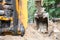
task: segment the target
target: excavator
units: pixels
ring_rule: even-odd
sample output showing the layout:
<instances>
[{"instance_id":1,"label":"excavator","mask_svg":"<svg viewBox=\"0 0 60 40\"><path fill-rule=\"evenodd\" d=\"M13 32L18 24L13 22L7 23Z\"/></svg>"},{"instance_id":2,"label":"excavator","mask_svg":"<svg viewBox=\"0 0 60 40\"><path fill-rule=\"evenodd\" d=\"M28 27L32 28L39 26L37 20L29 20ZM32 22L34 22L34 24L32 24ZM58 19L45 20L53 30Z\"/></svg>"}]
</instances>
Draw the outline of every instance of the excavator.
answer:
<instances>
[{"instance_id":1,"label":"excavator","mask_svg":"<svg viewBox=\"0 0 60 40\"><path fill-rule=\"evenodd\" d=\"M27 0L0 0L0 34L2 34L4 32L11 32L15 34L15 35L20 34L22 37L25 33L25 31L27 27L28 23L28 17L27 4Z\"/></svg>"}]
</instances>

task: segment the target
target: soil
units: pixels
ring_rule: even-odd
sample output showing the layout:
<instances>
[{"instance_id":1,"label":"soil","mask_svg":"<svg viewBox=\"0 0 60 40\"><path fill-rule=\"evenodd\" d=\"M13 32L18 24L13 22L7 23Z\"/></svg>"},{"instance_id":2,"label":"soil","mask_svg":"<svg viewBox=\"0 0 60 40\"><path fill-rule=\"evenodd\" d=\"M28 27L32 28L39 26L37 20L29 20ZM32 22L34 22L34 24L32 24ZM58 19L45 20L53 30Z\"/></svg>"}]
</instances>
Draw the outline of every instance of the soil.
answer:
<instances>
[{"instance_id":1,"label":"soil","mask_svg":"<svg viewBox=\"0 0 60 40\"><path fill-rule=\"evenodd\" d=\"M34 24L29 24L27 29L26 30L25 34L22 38L20 35L16 36L8 35L7 34L4 36L0 36L0 40L60 40L59 38L60 36L58 36L60 33L58 32L54 32L54 29L53 31L54 27L57 27L57 29L59 29L60 32L60 27L58 27L57 26L59 26L59 22L58 25L57 25L56 21L54 24L52 21L49 21L49 29L48 33L42 33L35 29L36 27L36 25ZM50 35L50 36L49 37L49 35Z\"/></svg>"}]
</instances>

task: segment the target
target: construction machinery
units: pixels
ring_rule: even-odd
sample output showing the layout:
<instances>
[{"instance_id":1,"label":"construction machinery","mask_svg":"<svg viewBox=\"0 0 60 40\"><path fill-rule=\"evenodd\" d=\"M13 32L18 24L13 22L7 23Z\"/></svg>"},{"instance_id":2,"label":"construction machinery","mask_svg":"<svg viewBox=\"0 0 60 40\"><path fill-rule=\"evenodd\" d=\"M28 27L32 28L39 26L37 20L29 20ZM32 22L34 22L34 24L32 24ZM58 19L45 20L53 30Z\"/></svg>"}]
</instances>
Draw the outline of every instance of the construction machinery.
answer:
<instances>
[{"instance_id":1,"label":"construction machinery","mask_svg":"<svg viewBox=\"0 0 60 40\"><path fill-rule=\"evenodd\" d=\"M43 6L43 0L36 0L36 3L37 7L36 5L37 10L34 16L35 16L36 26L37 24L37 29L43 33L48 33L48 27L49 15L45 10L45 8Z\"/></svg>"},{"instance_id":2,"label":"construction machinery","mask_svg":"<svg viewBox=\"0 0 60 40\"><path fill-rule=\"evenodd\" d=\"M25 29L26 30L28 23L27 25L28 19L27 6L27 0L0 0L0 34L4 32L11 32L15 34L16 35L17 34L21 34L22 37L25 33Z\"/></svg>"}]
</instances>

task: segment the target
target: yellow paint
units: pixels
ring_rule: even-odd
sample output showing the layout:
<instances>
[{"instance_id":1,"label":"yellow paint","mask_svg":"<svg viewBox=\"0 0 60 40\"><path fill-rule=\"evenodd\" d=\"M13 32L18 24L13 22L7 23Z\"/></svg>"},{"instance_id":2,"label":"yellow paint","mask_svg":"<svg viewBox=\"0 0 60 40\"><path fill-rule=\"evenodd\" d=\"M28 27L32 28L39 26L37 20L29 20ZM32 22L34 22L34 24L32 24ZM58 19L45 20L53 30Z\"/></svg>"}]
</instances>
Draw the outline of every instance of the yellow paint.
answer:
<instances>
[{"instance_id":1,"label":"yellow paint","mask_svg":"<svg viewBox=\"0 0 60 40\"><path fill-rule=\"evenodd\" d=\"M27 6L27 0L16 0L16 10L18 14L18 18L21 23L21 25L22 23L24 27L26 30L28 23L28 13L27 9L28 11ZM9 18L3 17L0 16L0 20L13 20L13 18L7 19ZM5 0L4 0L2 4L3 5L6 3Z\"/></svg>"},{"instance_id":2,"label":"yellow paint","mask_svg":"<svg viewBox=\"0 0 60 40\"><path fill-rule=\"evenodd\" d=\"M19 16L18 17L20 21L23 25L26 30L28 23L28 17L27 6L27 0L16 0L16 9Z\"/></svg>"},{"instance_id":3,"label":"yellow paint","mask_svg":"<svg viewBox=\"0 0 60 40\"><path fill-rule=\"evenodd\" d=\"M0 20L6 20L4 21L11 20L12 22L13 18L12 17L8 18L3 16L0 16Z\"/></svg>"},{"instance_id":4,"label":"yellow paint","mask_svg":"<svg viewBox=\"0 0 60 40\"><path fill-rule=\"evenodd\" d=\"M22 10L21 8L22 12L21 10L22 14L22 20L23 24L25 27L26 29L27 27L28 23L27 25L28 20L28 16L27 7L27 0L22 0Z\"/></svg>"}]
</instances>

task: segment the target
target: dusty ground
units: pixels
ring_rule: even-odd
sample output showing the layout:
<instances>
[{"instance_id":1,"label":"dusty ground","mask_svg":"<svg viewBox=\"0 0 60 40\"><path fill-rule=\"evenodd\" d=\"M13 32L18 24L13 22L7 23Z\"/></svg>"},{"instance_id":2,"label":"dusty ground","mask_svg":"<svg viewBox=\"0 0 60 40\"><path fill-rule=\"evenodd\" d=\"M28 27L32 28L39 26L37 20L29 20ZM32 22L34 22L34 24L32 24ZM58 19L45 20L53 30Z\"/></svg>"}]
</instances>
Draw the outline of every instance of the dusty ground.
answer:
<instances>
[{"instance_id":1,"label":"dusty ground","mask_svg":"<svg viewBox=\"0 0 60 40\"><path fill-rule=\"evenodd\" d=\"M49 24L49 33L47 34L43 34L38 31L34 29L35 25L36 24L30 25L28 26L30 27L28 27L24 36L25 37L17 36L8 35L4 36L0 36L0 40L60 40L58 36L57 38L57 34L56 36L57 32L54 33L54 31L49 37L50 32L52 31L54 27L57 27L57 23L54 24L54 23L50 21ZM55 24L56 24L56 25L55 26ZM58 25L59 25L59 24L58 23ZM59 33L58 34L59 36Z\"/></svg>"}]
</instances>

